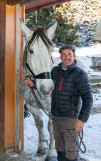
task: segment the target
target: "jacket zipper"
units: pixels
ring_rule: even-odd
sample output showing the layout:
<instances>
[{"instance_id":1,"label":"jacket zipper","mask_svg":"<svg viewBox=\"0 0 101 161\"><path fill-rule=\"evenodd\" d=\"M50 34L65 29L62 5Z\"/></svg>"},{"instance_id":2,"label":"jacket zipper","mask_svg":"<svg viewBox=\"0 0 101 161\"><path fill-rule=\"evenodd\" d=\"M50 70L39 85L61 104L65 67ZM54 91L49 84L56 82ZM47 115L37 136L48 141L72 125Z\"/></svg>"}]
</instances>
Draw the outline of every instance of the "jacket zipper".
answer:
<instances>
[{"instance_id":1,"label":"jacket zipper","mask_svg":"<svg viewBox=\"0 0 101 161\"><path fill-rule=\"evenodd\" d=\"M59 78L62 78L61 81L60 85L59 90L61 90L63 81L64 78L62 76Z\"/></svg>"},{"instance_id":2,"label":"jacket zipper","mask_svg":"<svg viewBox=\"0 0 101 161\"><path fill-rule=\"evenodd\" d=\"M72 104L73 116L74 114L74 105Z\"/></svg>"}]
</instances>

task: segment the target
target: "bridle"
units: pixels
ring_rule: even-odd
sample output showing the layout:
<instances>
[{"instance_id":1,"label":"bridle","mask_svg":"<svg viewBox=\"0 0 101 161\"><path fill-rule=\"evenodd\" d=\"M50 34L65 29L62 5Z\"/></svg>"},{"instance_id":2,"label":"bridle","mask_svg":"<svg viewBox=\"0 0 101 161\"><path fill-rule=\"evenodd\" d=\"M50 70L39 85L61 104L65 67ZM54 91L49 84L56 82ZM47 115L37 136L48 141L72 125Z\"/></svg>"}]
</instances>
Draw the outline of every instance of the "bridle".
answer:
<instances>
[{"instance_id":1,"label":"bridle","mask_svg":"<svg viewBox=\"0 0 101 161\"><path fill-rule=\"evenodd\" d=\"M37 75L35 75L28 64L27 62L26 65L26 66L32 75L34 79L51 79L51 72L44 72Z\"/></svg>"},{"instance_id":2,"label":"bridle","mask_svg":"<svg viewBox=\"0 0 101 161\"><path fill-rule=\"evenodd\" d=\"M35 41L37 37L38 38L40 36L47 48L50 54L51 46L52 48L53 44L52 41L47 37L46 33L46 29L45 29L42 27L38 26L34 31L32 36L30 40L26 43L25 50L26 55L25 53L26 58L25 56L26 60L25 58L25 68L26 66L32 75L34 79L51 79L51 72L46 72L40 73L37 75L36 76L32 70L31 70L30 66L27 62L27 51L29 51L31 55L32 53L33 55L33 50L30 49L30 47L33 41ZM51 59L53 63L52 55L51 58Z\"/></svg>"},{"instance_id":3,"label":"bridle","mask_svg":"<svg viewBox=\"0 0 101 161\"><path fill-rule=\"evenodd\" d=\"M31 73L35 81L35 79L51 79L51 72L43 72L43 73L40 73L38 75L35 75L35 73L32 71L28 63L27 63L27 53L26 53L26 63L25 63L25 67L27 67L27 68L30 72ZM27 49L29 50L30 54L33 54L30 52L29 46L28 46L28 42L25 47ZM26 51L27 52L27 51Z\"/></svg>"}]
</instances>

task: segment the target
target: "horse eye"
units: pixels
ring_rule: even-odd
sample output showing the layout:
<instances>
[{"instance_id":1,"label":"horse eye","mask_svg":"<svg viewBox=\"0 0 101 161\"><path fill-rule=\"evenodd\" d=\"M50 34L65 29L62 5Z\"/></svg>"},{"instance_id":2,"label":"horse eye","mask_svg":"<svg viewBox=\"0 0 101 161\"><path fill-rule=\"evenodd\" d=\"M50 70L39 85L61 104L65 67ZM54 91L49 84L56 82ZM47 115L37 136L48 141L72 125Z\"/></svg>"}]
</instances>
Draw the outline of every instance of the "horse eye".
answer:
<instances>
[{"instance_id":1,"label":"horse eye","mask_svg":"<svg viewBox=\"0 0 101 161\"><path fill-rule=\"evenodd\" d=\"M29 49L31 50L29 50L30 54L33 54L33 50Z\"/></svg>"}]
</instances>

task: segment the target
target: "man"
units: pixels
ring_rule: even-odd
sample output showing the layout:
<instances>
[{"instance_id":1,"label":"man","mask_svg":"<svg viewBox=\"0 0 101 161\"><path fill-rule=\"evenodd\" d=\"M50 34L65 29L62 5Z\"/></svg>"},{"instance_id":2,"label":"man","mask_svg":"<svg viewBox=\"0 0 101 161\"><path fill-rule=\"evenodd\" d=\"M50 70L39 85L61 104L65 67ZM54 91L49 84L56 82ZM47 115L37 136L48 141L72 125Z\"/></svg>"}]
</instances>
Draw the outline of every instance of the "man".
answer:
<instances>
[{"instance_id":1,"label":"man","mask_svg":"<svg viewBox=\"0 0 101 161\"><path fill-rule=\"evenodd\" d=\"M92 97L91 89L87 73L78 67L77 66L75 51L75 46L71 45L68 45L64 46L59 49L60 57L62 61L59 65L53 68L52 73L52 78L54 82L55 86L55 87L52 93L52 101L51 112L53 116L53 120L57 120L53 122L53 128L55 140L56 150L57 150L58 158L57 156L58 161L78 161L80 160L79 155L79 150L77 145L74 141L74 138L78 143L78 132L82 130L84 126L84 123L88 121L93 100ZM70 134L65 130L68 129L71 134ZM59 126L60 123L63 127L63 128ZM71 135L72 133L73 137Z\"/></svg>"}]
</instances>

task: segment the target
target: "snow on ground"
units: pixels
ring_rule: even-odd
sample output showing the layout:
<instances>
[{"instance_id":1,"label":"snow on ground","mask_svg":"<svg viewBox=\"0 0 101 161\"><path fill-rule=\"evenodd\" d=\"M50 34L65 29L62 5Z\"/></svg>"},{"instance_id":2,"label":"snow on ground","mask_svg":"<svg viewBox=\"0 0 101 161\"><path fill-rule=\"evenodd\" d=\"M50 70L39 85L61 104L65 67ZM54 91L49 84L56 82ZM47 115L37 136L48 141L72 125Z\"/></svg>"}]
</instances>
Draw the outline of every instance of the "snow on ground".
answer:
<instances>
[{"instance_id":1,"label":"snow on ground","mask_svg":"<svg viewBox=\"0 0 101 161\"><path fill-rule=\"evenodd\" d=\"M87 123L85 123L84 132L84 141L86 145L87 149L86 155L88 155L88 156L101 159L101 113L93 113L95 114L91 114L89 119ZM32 114L29 118L25 118L24 121L24 150L26 153L30 153L35 154L37 150L38 142L38 134ZM95 71L91 68L92 64L91 59L92 56L97 56L101 57L101 45L98 45L96 46L77 48L76 55L77 55L77 59L83 62L87 69L89 76L95 76L93 75L100 76L101 76L101 71ZM98 92L93 94L94 102L93 107L96 108L101 108L101 89L98 89ZM60 61L60 57L59 59L60 54L58 52L58 48L55 47L53 52L52 55L56 66ZM45 122L47 122L48 117L44 115ZM49 139L49 135L47 131L46 130L46 134ZM97 84L101 84L101 82L99 83L95 83L95 85Z\"/></svg>"},{"instance_id":2,"label":"snow on ground","mask_svg":"<svg viewBox=\"0 0 101 161\"><path fill-rule=\"evenodd\" d=\"M24 119L24 151L28 153L35 153L37 152L38 140L38 131L35 125L35 122L33 117L31 114L31 116ZM45 132L48 139L49 139L49 134L47 129L48 117L47 115L43 113L43 117L45 125L46 129L45 127L46 132Z\"/></svg>"},{"instance_id":3,"label":"snow on ground","mask_svg":"<svg viewBox=\"0 0 101 161\"><path fill-rule=\"evenodd\" d=\"M87 147L87 153L86 153L87 155L92 157L99 158L101 159L101 113L97 113L97 114L90 115L90 117L87 123L85 123L84 132L84 141Z\"/></svg>"},{"instance_id":4,"label":"snow on ground","mask_svg":"<svg viewBox=\"0 0 101 161\"><path fill-rule=\"evenodd\" d=\"M85 123L84 132L84 138L83 140L86 146L87 150L85 155L88 156L92 157L93 158L97 158L101 159L101 113L97 113L95 114L91 114L89 119L87 123ZM33 118L32 114L30 117L24 119L24 151L25 153L29 153L32 154L32 157L35 156L36 152L37 152L38 142L38 134L37 130L35 126L35 123L33 119ZM47 129L46 131L46 135L49 140L49 135ZM47 116L44 115L45 118L46 116L45 122L47 122Z\"/></svg>"}]
</instances>

